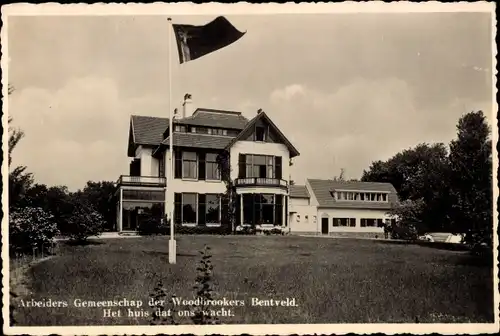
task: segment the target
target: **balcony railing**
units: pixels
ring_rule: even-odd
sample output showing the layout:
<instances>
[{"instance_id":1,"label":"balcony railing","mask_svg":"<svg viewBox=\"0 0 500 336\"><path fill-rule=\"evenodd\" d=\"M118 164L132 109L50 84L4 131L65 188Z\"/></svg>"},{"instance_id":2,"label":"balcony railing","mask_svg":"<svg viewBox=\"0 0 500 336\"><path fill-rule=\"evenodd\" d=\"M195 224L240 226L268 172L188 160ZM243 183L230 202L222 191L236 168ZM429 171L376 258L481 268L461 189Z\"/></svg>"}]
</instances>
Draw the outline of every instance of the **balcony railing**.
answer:
<instances>
[{"instance_id":1,"label":"balcony railing","mask_svg":"<svg viewBox=\"0 0 500 336\"><path fill-rule=\"evenodd\" d=\"M276 187L287 188L289 183L285 180L273 178L239 178L235 180L235 184L237 187L250 186L263 186Z\"/></svg>"},{"instance_id":2,"label":"balcony railing","mask_svg":"<svg viewBox=\"0 0 500 336\"><path fill-rule=\"evenodd\" d=\"M162 187L166 186L166 179L165 177L143 176L133 176L121 175L119 179L118 180L118 185L122 185L153 186L158 186Z\"/></svg>"}]
</instances>

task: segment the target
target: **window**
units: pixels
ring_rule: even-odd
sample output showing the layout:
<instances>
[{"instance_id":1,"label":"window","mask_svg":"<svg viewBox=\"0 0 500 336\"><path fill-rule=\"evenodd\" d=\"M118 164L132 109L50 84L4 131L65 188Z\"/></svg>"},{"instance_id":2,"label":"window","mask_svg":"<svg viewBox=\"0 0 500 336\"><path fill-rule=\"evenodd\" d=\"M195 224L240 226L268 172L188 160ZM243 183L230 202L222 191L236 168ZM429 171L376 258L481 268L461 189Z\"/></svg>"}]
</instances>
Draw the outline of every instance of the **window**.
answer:
<instances>
[{"instance_id":1,"label":"window","mask_svg":"<svg viewBox=\"0 0 500 336\"><path fill-rule=\"evenodd\" d=\"M305 223L308 223L308 216L306 215L305 214L304 219Z\"/></svg>"},{"instance_id":2,"label":"window","mask_svg":"<svg viewBox=\"0 0 500 336\"><path fill-rule=\"evenodd\" d=\"M207 153L206 156L206 180L220 180L221 178L219 169L217 161L217 154L211 153Z\"/></svg>"},{"instance_id":3,"label":"window","mask_svg":"<svg viewBox=\"0 0 500 336\"><path fill-rule=\"evenodd\" d=\"M362 218L361 221L361 227L377 227L377 225L378 219L368 218Z\"/></svg>"},{"instance_id":4,"label":"window","mask_svg":"<svg viewBox=\"0 0 500 336\"><path fill-rule=\"evenodd\" d=\"M165 177L165 157L162 153L162 155L159 159L159 167L158 165L159 172L158 176L161 177Z\"/></svg>"},{"instance_id":5,"label":"window","mask_svg":"<svg viewBox=\"0 0 500 336\"><path fill-rule=\"evenodd\" d=\"M266 128L257 126L255 130L255 140L258 141L265 141L265 129Z\"/></svg>"},{"instance_id":6,"label":"window","mask_svg":"<svg viewBox=\"0 0 500 336\"><path fill-rule=\"evenodd\" d=\"M262 194L264 195L256 195L256 205L255 207L257 211L261 210L260 217L260 221L258 221L262 224L274 224L274 195L266 195Z\"/></svg>"},{"instance_id":7,"label":"window","mask_svg":"<svg viewBox=\"0 0 500 336\"><path fill-rule=\"evenodd\" d=\"M177 125L175 127L175 132L186 132L186 128L185 126Z\"/></svg>"},{"instance_id":8,"label":"window","mask_svg":"<svg viewBox=\"0 0 500 336\"><path fill-rule=\"evenodd\" d=\"M300 222L300 216L298 213L296 216L296 221L299 222Z\"/></svg>"},{"instance_id":9,"label":"window","mask_svg":"<svg viewBox=\"0 0 500 336\"><path fill-rule=\"evenodd\" d=\"M271 156L255 155L246 155L246 177L250 178L254 177L255 178L276 178L276 170L274 164L275 157Z\"/></svg>"},{"instance_id":10,"label":"window","mask_svg":"<svg viewBox=\"0 0 500 336\"><path fill-rule=\"evenodd\" d=\"M193 193L186 193L182 194L182 223L185 224L196 224L197 222L197 194Z\"/></svg>"},{"instance_id":11,"label":"window","mask_svg":"<svg viewBox=\"0 0 500 336\"><path fill-rule=\"evenodd\" d=\"M207 194L206 197L206 209L205 216L207 225L208 224L219 224L220 222L220 199L219 195L215 194Z\"/></svg>"},{"instance_id":12,"label":"window","mask_svg":"<svg viewBox=\"0 0 500 336\"><path fill-rule=\"evenodd\" d=\"M226 129L211 129L209 132L209 134L218 135L227 135L227 133L228 133Z\"/></svg>"},{"instance_id":13,"label":"window","mask_svg":"<svg viewBox=\"0 0 500 336\"><path fill-rule=\"evenodd\" d=\"M122 195L123 199L126 200L131 200L152 201L160 201L164 202L165 200L165 192L163 191L153 191L133 190L123 190Z\"/></svg>"},{"instance_id":14,"label":"window","mask_svg":"<svg viewBox=\"0 0 500 336\"><path fill-rule=\"evenodd\" d=\"M196 153L192 152L182 152L182 177L185 178L196 179L197 177L197 157Z\"/></svg>"},{"instance_id":15,"label":"window","mask_svg":"<svg viewBox=\"0 0 500 336\"><path fill-rule=\"evenodd\" d=\"M383 202L387 202L387 194L382 194L382 200Z\"/></svg>"},{"instance_id":16,"label":"window","mask_svg":"<svg viewBox=\"0 0 500 336\"><path fill-rule=\"evenodd\" d=\"M191 127L191 133L196 133L197 132L196 127Z\"/></svg>"},{"instance_id":17,"label":"window","mask_svg":"<svg viewBox=\"0 0 500 336\"><path fill-rule=\"evenodd\" d=\"M317 216L313 216L313 223L316 223L317 221Z\"/></svg>"}]
</instances>

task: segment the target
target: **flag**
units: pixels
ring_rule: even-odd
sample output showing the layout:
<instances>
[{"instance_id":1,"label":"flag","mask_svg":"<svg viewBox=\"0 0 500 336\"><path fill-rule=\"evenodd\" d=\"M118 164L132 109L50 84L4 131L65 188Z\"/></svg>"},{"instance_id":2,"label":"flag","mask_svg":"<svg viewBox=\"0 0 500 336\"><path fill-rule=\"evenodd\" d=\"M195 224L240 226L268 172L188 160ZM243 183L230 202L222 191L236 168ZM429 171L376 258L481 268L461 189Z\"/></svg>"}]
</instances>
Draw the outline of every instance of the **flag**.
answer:
<instances>
[{"instance_id":1,"label":"flag","mask_svg":"<svg viewBox=\"0 0 500 336\"><path fill-rule=\"evenodd\" d=\"M202 26L187 25L181 24L172 24L177 44L180 64L191 61L223 48L235 42L246 33L238 31L224 16L220 16L207 24Z\"/></svg>"}]
</instances>

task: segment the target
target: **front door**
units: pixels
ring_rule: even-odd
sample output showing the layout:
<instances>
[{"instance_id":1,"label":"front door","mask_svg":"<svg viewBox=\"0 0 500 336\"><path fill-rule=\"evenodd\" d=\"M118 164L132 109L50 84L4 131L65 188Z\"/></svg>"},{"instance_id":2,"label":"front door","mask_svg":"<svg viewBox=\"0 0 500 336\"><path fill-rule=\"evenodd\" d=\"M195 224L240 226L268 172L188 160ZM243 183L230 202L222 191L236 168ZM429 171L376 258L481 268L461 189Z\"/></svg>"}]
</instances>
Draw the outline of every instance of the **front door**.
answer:
<instances>
[{"instance_id":1,"label":"front door","mask_svg":"<svg viewBox=\"0 0 500 336\"><path fill-rule=\"evenodd\" d=\"M321 228L322 228L321 230L322 234L328 234L328 229L329 219L327 218L322 218L321 223Z\"/></svg>"}]
</instances>

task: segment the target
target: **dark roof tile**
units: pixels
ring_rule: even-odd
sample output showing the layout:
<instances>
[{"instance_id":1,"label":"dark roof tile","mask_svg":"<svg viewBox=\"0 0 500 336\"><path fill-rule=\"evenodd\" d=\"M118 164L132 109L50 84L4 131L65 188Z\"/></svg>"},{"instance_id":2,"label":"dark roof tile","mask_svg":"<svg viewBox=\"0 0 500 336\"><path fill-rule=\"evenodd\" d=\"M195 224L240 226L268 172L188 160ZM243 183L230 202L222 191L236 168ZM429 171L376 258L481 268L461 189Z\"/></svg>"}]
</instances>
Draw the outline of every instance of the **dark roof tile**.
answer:
<instances>
[{"instance_id":1,"label":"dark roof tile","mask_svg":"<svg viewBox=\"0 0 500 336\"><path fill-rule=\"evenodd\" d=\"M216 149L224 149L229 143L233 137L210 135L191 133L179 133L175 132L174 135L173 142L174 146L186 147ZM168 146L169 144L169 136L161 143Z\"/></svg>"},{"instance_id":2,"label":"dark roof tile","mask_svg":"<svg viewBox=\"0 0 500 336\"><path fill-rule=\"evenodd\" d=\"M195 126L218 127L223 128L240 130L244 129L248 122L248 119L241 115L241 113L215 110L203 109L198 109L192 116L180 119L175 119L174 123L180 124L191 125Z\"/></svg>"},{"instance_id":3,"label":"dark roof tile","mask_svg":"<svg viewBox=\"0 0 500 336\"><path fill-rule=\"evenodd\" d=\"M163 139L163 135L164 131L168 128L169 124L169 119L167 118L144 116L132 115L131 120L134 134L134 138L135 144L140 145L159 145Z\"/></svg>"},{"instance_id":4,"label":"dark roof tile","mask_svg":"<svg viewBox=\"0 0 500 336\"><path fill-rule=\"evenodd\" d=\"M389 183L368 182L348 181L320 180L321 179L308 179L308 182L314 195L319 203L319 207L336 208L347 208L382 209L389 210L392 204L396 203L398 199L396 189ZM363 191L367 192L372 191L389 192L389 202L384 203L370 202L363 202L355 201L351 202L347 201L337 202L330 193L332 191L337 191L339 190Z\"/></svg>"},{"instance_id":5,"label":"dark roof tile","mask_svg":"<svg viewBox=\"0 0 500 336\"><path fill-rule=\"evenodd\" d=\"M309 193L305 185L290 185L289 196L293 198L305 198L309 199L310 197Z\"/></svg>"}]
</instances>

